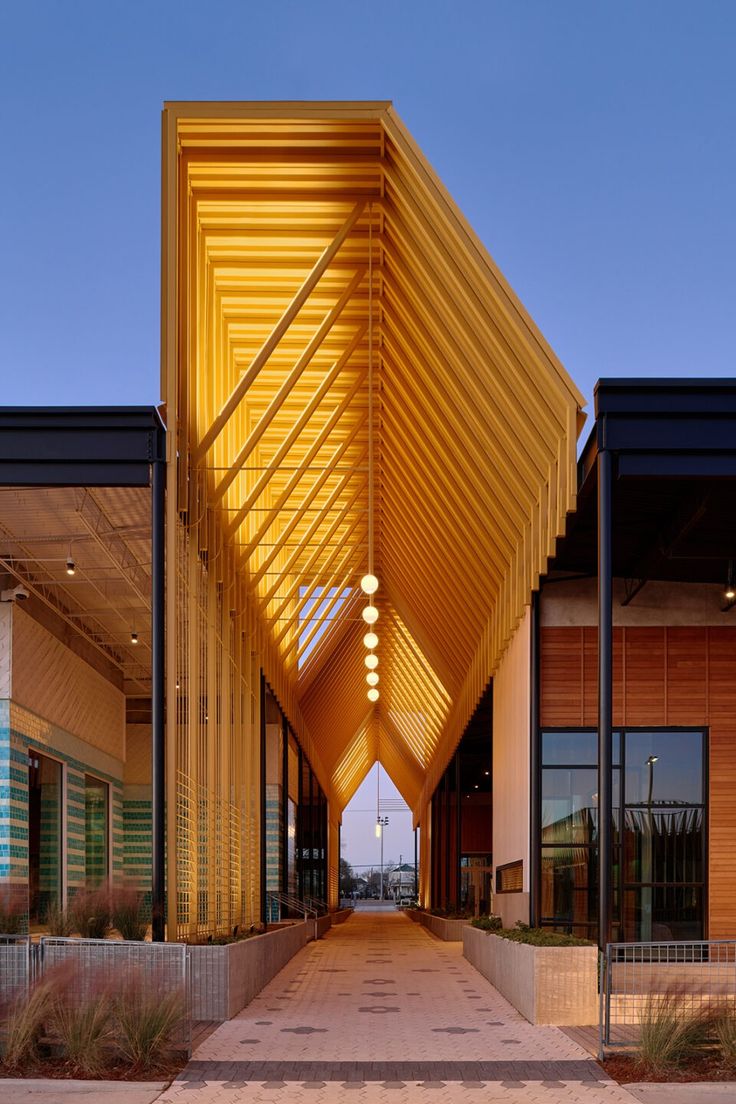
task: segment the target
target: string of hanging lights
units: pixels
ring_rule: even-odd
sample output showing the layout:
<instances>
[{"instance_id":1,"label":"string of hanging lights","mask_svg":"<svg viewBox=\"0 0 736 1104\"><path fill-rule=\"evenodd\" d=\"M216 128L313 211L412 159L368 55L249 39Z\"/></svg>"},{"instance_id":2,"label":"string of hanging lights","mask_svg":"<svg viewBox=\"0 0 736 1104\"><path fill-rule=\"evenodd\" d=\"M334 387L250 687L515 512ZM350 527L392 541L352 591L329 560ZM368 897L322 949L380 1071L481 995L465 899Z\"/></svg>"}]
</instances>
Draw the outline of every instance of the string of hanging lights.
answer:
<instances>
[{"instance_id":1,"label":"string of hanging lights","mask_svg":"<svg viewBox=\"0 0 736 1104\"><path fill-rule=\"evenodd\" d=\"M361 578L360 587L369 600L362 612L363 621L371 628L362 639L367 651L364 662L368 670L366 678L369 688L367 694L369 701L376 702L380 696L377 687L379 677L376 668L378 664L378 656L374 653L380 640L373 627L379 618L378 608L373 604L372 597L379 589L379 581L374 572L374 490L373 359L373 261L372 238L372 204L369 208L368 259L368 310L369 314L368 323L368 572Z\"/></svg>"}]
</instances>

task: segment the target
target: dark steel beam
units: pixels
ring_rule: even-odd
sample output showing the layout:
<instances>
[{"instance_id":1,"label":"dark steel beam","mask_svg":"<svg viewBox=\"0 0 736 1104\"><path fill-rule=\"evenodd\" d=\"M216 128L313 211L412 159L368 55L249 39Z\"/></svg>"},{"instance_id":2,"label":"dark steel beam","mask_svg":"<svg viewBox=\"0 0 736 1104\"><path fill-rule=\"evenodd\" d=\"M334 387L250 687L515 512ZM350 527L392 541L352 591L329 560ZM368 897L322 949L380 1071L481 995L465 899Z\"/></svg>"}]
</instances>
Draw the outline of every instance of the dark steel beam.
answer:
<instances>
[{"instance_id":1,"label":"dark steel beam","mask_svg":"<svg viewBox=\"0 0 736 1104\"><path fill-rule=\"evenodd\" d=\"M612 790L613 664L613 633L612 518L613 456L608 449L599 452L597 461L598 473L598 851L599 945L602 950L610 940L612 914Z\"/></svg>"},{"instance_id":2,"label":"dark steel beam","mask_svg":"<svg viewBox=\"0 0 736 1104\"><path fill-rule=\"evenodd\" d=\"M165 524L165 493L166 465L162 460L152 463L152 527L151 550L152 559L151 596L151 681L152 761L152 940L159 943L165 939L165 892L165 851L166 829L165 792ZM168 815L175 816L175 810L170 810Z\"/></svg>"}]
</instances>

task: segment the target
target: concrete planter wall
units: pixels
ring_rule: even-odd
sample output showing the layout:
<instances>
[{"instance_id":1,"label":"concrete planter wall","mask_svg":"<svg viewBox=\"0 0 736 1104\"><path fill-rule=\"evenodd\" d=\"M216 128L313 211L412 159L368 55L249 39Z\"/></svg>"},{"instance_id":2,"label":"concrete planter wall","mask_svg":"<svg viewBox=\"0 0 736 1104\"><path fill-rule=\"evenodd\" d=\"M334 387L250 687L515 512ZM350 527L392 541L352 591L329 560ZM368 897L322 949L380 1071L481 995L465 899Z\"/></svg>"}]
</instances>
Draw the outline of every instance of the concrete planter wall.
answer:
<instances>
[{"instance_id":1,"label":"concrete planter wall","mask_svg":"<svg viewBox=\"0 0 736 1104\"><path fill-rule=\"evenodd\" d=\"M314 929L314 921L306 923L302 921L285 926L241 942L218 946L194 946L190 948L191 964L192 1019L223 1021L231 1018L250 1002L307 942L308 932Z\"/></svg>"},{"instance_id":2,"label":"concrete planter wall","mask_svg":"<svg viewBox=\"0 0 736 1104\"><path fill-rule=\"evenodd\" d=\"M407 909L403 910L406 916L413 922L418 923L422 915L419 909L413 909Z\"/></svg>"},{"instance_id":3,"label":"concrete planter wall","mask_svg":"<svg viewBox=\"0 0 736 1104\"><path fill-rule=\"evenodd\" d=\"M313 927L313 938L316 939L322 938L331 927L333 922L332 914L326 914L309 922Z\"/></svg>"},{"instance_id":4,"label":"concrete planter wall","mask_svg":"<svg viewBox=\"0 0 736 1104\"><path fill-rule=\"evenodd\" d=\"M330 914L333 925L337 925L345 922L352 915L354 910L351 908L341 908Z\"/></svg>"},{"instance_id":5,"label":"concrete planter wall","mask_svg":"<svg viewBox=\"0 0 736 1104\"><path fill-rule=\"evenodd\" d=\"M466 919L448 919L436 916L420 910L418 920L433 934L444 941L463 942L463 932L470 922Z\"/></svg>"},{"instance_id":6,"label":"concrete planter wall","mask_svg":"<svg viewBox=\"0 0 736 1104\"><path fill-rule=\"evenodd\" d=\"M597 986L598 974L598 953L596 947L536 947L514 942L466 925L462 936L464 957L532 1024L568 1026L597 1024L599 1012Z\"/></svg>"}]
</instances>

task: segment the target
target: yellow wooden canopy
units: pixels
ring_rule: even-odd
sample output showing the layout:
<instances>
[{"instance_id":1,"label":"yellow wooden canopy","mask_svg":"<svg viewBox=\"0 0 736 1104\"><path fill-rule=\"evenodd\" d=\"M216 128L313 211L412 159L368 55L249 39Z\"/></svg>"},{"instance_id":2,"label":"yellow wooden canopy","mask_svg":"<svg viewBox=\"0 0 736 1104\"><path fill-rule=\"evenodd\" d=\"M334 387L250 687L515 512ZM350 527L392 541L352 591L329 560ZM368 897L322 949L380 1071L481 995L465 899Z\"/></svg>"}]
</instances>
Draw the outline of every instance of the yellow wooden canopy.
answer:
<instances>
[{"instance_id":1,"label":"yellow wooden canopy","mask_svg":"<svg viewBox=\"0 0 736 1104\"><path fill-rule=\"evenodd\" d=\"M178 455L178 507L192 512L193 494L233 552L264 643L266 674L294 726L307 738L324 787L341 810L377 757L415 811L425 803L508 644L574 504L576 443L582 397L431 169L388 102L322 103L170 103L164 110L164 301L163 394ZM370 521L374 531L380 700L373 706L367 698L360 578L367 571ZM373 465L369 467L369 379L373 389Z\"/></svg>"}]
</instances>

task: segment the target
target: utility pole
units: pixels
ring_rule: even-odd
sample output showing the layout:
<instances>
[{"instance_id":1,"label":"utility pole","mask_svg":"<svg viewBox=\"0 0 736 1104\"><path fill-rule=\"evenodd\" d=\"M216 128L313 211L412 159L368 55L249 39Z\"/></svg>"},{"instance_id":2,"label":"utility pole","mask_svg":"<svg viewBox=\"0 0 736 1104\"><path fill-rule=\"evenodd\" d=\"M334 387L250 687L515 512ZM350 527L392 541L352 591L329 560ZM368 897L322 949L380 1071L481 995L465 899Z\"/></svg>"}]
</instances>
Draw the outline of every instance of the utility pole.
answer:
<instances>
[{"instance_id":1,"label":"utility pole","mask_svg":"<svg viewBox=\"0 0 736 1104\"><path fill-rule=\"evenodd\" d=\"M384 869L383 846L383 829L389 825L389 817L382 817L378 815L376 825L376 834L380 840L380 900L383 901L384 897Z\"/></svg>"}]
</instances>

